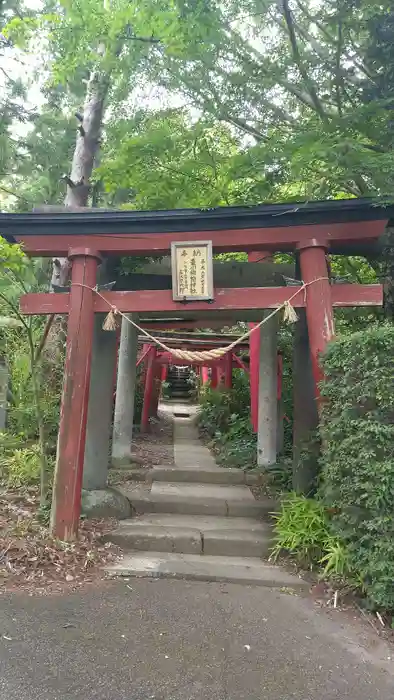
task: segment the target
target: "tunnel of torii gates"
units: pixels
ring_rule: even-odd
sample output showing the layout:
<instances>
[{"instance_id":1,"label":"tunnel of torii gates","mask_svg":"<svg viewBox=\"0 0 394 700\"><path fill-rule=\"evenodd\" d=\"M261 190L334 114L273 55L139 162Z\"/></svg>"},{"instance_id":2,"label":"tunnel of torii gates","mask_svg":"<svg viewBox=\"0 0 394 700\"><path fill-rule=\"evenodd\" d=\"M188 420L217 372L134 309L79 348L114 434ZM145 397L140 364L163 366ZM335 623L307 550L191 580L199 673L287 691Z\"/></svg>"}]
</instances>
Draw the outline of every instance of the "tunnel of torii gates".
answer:
<instances>
[{"instance_id":1,"label":"tunnel of torii gates","mask_svg":"<svg viewBox=\"0 0 394 700\"><path fill-rule=\"evenodd\" d=\"M337 282L331 278L327 254L370 255L379 245L379 240L394 213L394 207L380 205L372 200L356 199L319 202L220 208L212 210L135 211L81 210L47 211L38 210L24 214L0 214L0 233L10 242L20 242L29 256L69 257L72 281L64 293L24 294L19 303L24 314L68 314L68 325L63 390L59 426L53 531L60 539L70 539L77 533L81 504L81 488L106 488L112 420L113 460L130 459L139 330L122 318L114 419L113 414L114 367L117 348L117 334L102 330L103 320L112 306L150 333L198 328L220 329L233 326L237 320L256 324L271 310L279 307L299 290L292 302L299 316L294 332L294 433L295 451L315 420L321 373L318 357L334 334L333 307L374 306L382 305L382 288L379 284L365 285ZM174 302L170 278L151 270L133 286L133 275L123 276L113 289L105 288L112 260L121 256L144 256L168 259L173 242L211 241L213 254L244 251L250 255L247 263L213 263L213 293L210 301ZM275 463L277 451L278 401L278 374L277 337L278 313L250 336L250 364L253 421L258 434L258 463L263 466ZM145 383L149 394L158 365L173 360L152 345L146 355ZM238 348L212 367L215 384L218 372L223 373L225 383L230 384L230 364L239 363ZM268 260L276 252L295 253L295 266L281 266ZM146 402L143 418L145 428L149 410Z\"/></svg>"}]
</instances>

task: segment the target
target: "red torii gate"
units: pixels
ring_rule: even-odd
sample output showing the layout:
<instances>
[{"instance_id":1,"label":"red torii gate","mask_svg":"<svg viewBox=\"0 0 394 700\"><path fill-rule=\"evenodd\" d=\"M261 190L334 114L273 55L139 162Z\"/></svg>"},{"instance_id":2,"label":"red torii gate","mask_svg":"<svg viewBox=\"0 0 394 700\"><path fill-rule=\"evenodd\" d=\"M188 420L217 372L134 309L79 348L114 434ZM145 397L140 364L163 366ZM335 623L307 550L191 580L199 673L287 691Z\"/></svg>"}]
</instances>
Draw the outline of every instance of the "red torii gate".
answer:
<instances>
[{"instance_id":1,"label":"red torii gate","mask_svg":"<svg viewBox=\"0 0 394 700\"><path fill-rule=\"evenodd\" d=\"M142 352L137 362L137 366L145 362L148 369L152 363L153 369L146 373L141 423L141 432L147 432L149 425L149 418L157 414L160 392L161 382L165 380L168 366L172 364L180 366L196 366L200 368L203 383L207 383L208 378L204 370L211 368L213 375L211 381L212 387L217 387L219 383L218 373L223 374L223 387L231 390L232 382L232 372L233 366L240 366L237 362L242 363L231 350L220 359L212 360L189 360L176 358L171 352L165 351L158 352L155 345L149 344L144 344ZM218 340L219 336L213 336L212 340L185 339L175 337L162 339L169 345L174 344L177 349L186 349L209 350L223 345L223 340ZM242 347L246 348L247 344L243 343Z\"/></svg>"},{"instance_id":2,"label":"red torii gate","mask_svg":"<svg viewBox=\"0 0 394 700\"><path fill-rule=\"evenodd\" d=\"M366 199L328 202L224 208L211 211L177 210L170 212L122 212L74 211L58 213L0 214L0 230L8 239L22 243L27 254L34 256L68 256L71 263L71 288L68 294L31 294L21 297L21 310L27 314L69 314L64 384L59 429L56 489L54 495L57 506L53 532L63 540L75 536L79 520L89 389L94 314L115 307L123 313L170 314L187 318L190 313L203 319L236 316L246 311L257 321L263 309L279 308L296 291L295 287L232 289L215 289L215 298L209 306L204 302L193 302L187 305L172 300L171 291L102 292L102 299L95 292L98 264L103 257L110 255L167 255L173 241L184 242L211 238L214 252L247 251L298 252L302 279L309 286L293 299L293 306L306 308L313 371L316 387L321 378L319 356L334 333L333 310L335 306L379 305L383 302L381 285L330 284L325 253L362 254L371 250L386 227L392 208L380 206Z\"/></svg>"}]
</instances>

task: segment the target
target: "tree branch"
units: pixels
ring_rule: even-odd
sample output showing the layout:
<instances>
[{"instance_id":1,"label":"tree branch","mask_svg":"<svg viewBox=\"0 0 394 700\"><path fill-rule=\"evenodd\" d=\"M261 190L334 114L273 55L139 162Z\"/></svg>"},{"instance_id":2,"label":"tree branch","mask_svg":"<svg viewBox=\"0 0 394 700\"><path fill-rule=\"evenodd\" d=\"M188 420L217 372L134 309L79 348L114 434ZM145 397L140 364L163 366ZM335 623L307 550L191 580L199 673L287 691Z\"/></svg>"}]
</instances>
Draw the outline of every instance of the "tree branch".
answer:
<instances>
[{"instance_id":1,"label":"tree branch","mask_svg":"<svg viewBox=\"0 0 394 700\"><path fill-rule=\"evenodd\" d=\"M34 204L33 203L33 202L20 195L19 195L12 191L2 186L0 186L0 190L16 198L21 200L30 205Z\"/></svg>"},{"instance_id":2,"label":"tree branch","mask_svg":"<svg viewBox=\"0 0 394 700\"><path fill-rule=\"evenodd\" d=\"M266 58L255 47L249 44L248 47L251 52L256 57L256 61L261 61L261 63L252 62L249 56L245 59L243 52L245 42L242 37L238 37L238 43L240 43L241 48L235 47L238 49L235 55L239 60L247 64L255 66L257 70L264 74L268 77L272 77L270 71L261 64ZM276 75L275 78L278 85L295 97L303 104L307 107L316 111L314 103L309 92L304 92L300 89L281 76ZM235 41L237 38L236 33L234 31L232 37Z\"/></svg>"},{"instance_id":3,"label":"tree branch","mask_svg":"<svg viewBox=\"0 0 394 700\"><path fill-rule=\"evenodd\" d=\"M218 115L219 119L230 123L239 128L246 133L254 137L257 141L261 142L263 141L267 142L269 139L256 129L252 126L248 125L244 120L233 116L224 112Z\"/></svg>"},{"instance_id":4,"label":"tree branch","mask_svg":"<svg viewBox=\"0 0 394 700\"><path fill-rule=\"evenodd\" d=\"M45 346L50 330L53 324L55 318L55 314L51 314L47 319L45 325L43 334L37 347L35 352L34 359L35 364L37 364L40 358Z\"/></svg>"},{"instance_id":5,"label":"tree branch","mask_svg":"<svg viewBox=\"0 0 394 700\"><path fill-rule=\"evenodd\" d=\"M128 36L128 39L131 40L138 41L143 43L156 44L160 44L161 40L157 38L153 37L146 37Z\"/></svg>"},{"instance_id":6,"label":"tree branch","mask_svg":"<svg viewBox=\"0 0 394 700\"><path fill-rule=\"evenodd\" d=\"M14 305L4 294L0 293L0 299L2 299L8 306L10 308L27 331L30 331L30 328L26 321L24 317L20 312L17 306Z\"/></svg>"},{"instance_id":7,"label":"tree branch","mask_svg":"<svg viewBox=\"0 0 394 700\"><path fill-rule=\"evenodd\" d=\"M323 121L327 121L327 116L312 81L309 76L304 66L302 58L299 49L291 12L289 6L288 0L281 0L284 16L288 32L293 55L293 57L303 79L316 111Z\"/></svg>"},{"instance_id":8,"label":"tree branch","mask_svg":"<svg viewBox=\"0 0 394 700\"><path fill-rule=\"evenodd\" d=\"M341 60L343 39L342 30L342 23L339 18L338 25L338 39L337 43L335 59L336 75L335 86L336 98L338 110L338 113L341 117L342 113L341 85L342 83L341 66L340 62Z\"/></svg>"},{"instance_id":9,"label":"tree branch","mask_svg":"<svg viewBox=\"0 0 394 700\"><path fill-rule=\"evenodd\" d=\"M303 3L299 0L295 0L296 3L301 11L310 22L312 22L333 46L336 44L335 38L328 32L324 25L319 22L308 10ZM369 79L373 81L375 80L373 76L369 71L366 66L360 63L352 55L345 51L343 53L344 57L352 63L355 67L366 75Z\"/></svg>"},{"instance_id":10,"label":"tree branch","mask_svg":"<svg viewBox=\"0 0 394 700\"><path fill-rule=\"evenodd\" d=\"M1 65L0 68L1 71L10 83L15 84L15 81L7 72Z\"/></svg>"}]
</instances>

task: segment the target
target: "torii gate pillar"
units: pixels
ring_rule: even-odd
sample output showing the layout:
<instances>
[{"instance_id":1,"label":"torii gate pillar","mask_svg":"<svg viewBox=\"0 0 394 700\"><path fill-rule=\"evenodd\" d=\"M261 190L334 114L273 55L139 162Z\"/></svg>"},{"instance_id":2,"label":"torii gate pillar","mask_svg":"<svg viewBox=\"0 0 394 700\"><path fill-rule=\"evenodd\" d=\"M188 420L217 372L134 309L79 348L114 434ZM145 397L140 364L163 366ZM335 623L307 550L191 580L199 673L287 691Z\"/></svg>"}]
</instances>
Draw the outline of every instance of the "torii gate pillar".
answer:
<instances>
[{"instance_id":1,"label":"torii gate pillar","mask_svg":"<svg viewBox=\"0 0 394 700\"><path fill-rule=\"evenodd\" d=\"M154 385L156 357L157 357L157 350L156 346L152 345L147 356L145 379L144 394L141 418L141 425L140 427L141 433L145 433L149 432L149 420L151 413L151 409Z\"/></svg>"},{"instance_id":2,"label":"torii gate pillar","mask_svg":"<svg viewBox=\"0 0 394 700\"><path fill-rule=\"evenodd\" d=\"M117 352L117 333L103 330L102 326L105 319L105 314L95 314L94 329L88 412L86 441L83 474L83 489L90 490L104 489L107 485L109 463L111 430L113 409L114 377L114 372L116 368Z\"/></svg>"},{"instance_id":3,"label":"torii gate pillar","mask_svg":"<svg viewBox=\"0 0 394 700\"><path fill-rule=\"evenodd\" d=\"M51 515L51 525L53 534L62 540L70 540L77 535L81 504L81 494L86 435L94 320L94 288L96 284L98 262L101 258L98 252L89 248L76 248L69 251L69 258L72 263L70 298L64 380L61 407L57 451L56 474Z\"/></svg>"},{"instance_id":4,"label":"torii gate pillar","mask_svg":"<svg viewBox=\"0 0 394 700\"><path fill-rule=\"evenodd\" d=\"M203 386L207 385L209 382L210 381L209 376L209 368L206 366L202 366L201 369L201 381Z\"/></svg>"},{"instance_id":5,"label":"torii gate pillar","mask_svg":"<svg viewBox=\"0 0 394 700\"><path fill-rule=\"evenodd\" d=\"M138 335L136 329L127 319L136 320L132 314L126 314L122 319L120 341L118 357L118 363L113 432L112 447L112 466L119 466L130 463L131 455L131 446L133 434L135 392L136 378L136 368L138 341Z\"/></svg>"},{"instance_id":6,"label":"torii gate pillar","mask_svg":"<svg viewBox=\"0 0 394 700\"><path fill-rule=\"evenodd\" d=\"M102 329L106 314L95 314L94 325L88 410L85 451L83 473L83 490L90 490L106 489L107 484L109 461L111 431L112 425L114 388L116 383L118 330L110 332ZM97 280L100 285L109 282L109 261L105 259L98 269Z\"/></svg>"},{"instance_id":7,"label":"torii gate pillar","mask_svg":"<svg viewBox=\"0 0 394 700\"><path fill-rule=\"evenodd\" d=\"M268 467L276 463L277 451L277 335L278 322L277 316L273 316L260 328L259 369L258 394L258 429L257 452L257 462L259 466Z\"/></svg>"},{"instance_id":8,"label":"torii gate pillar","mask_svg":"<svg viewBox=\"0 0 394 700\"><path fill-rule=\"evenodd\" d=\"M319 383L323 378L323 373L319 363L320 355L325 350L327 343L334 337L334 329L333 310L328 269L326 259L326 244L315 239L311 239L298 246L302 279L305 284L312 283L306 288L306 310L312 365L312 370L315 383L315 396L319 398Z\"/></svg>"}]
</instances>

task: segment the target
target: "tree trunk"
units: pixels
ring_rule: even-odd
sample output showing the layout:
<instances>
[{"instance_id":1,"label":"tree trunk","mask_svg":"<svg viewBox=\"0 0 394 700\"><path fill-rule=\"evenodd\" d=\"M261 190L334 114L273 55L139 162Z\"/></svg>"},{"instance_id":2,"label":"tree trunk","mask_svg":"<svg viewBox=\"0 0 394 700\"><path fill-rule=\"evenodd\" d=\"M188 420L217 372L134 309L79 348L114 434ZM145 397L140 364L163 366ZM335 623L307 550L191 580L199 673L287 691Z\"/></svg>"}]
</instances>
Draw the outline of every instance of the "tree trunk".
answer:
<instances>
[{"instance_id":1,"label":"tree trunk","mask_svg":"<svg viewBox=\"0 0 394 700\"><path fill-rule=\"evenodd\" d=\"M9 371L7 365L6 360L4 356L0 356L0 432L6 431L7 421L8 391L9 385Z\"/></svg>"},{"instance_id":2,"label":"tree trunk","mask_svg":"<svg viewBox=\"0 0 394 700\"><path fill-rule=\"evenodd\" d=\"M67 192L64 206L72 208L87 207L90 189L90 179L98 152L106 99L110 82L109 75L100 75L97 71L93 71L87 86L87 91L82 115L77 116L79 123L77 138L72 162L71 173L67 180ZM54 258L51 286L56 285L64 286L68 282L69 270L68 258Z\"/></svg>"}]
</instances>

